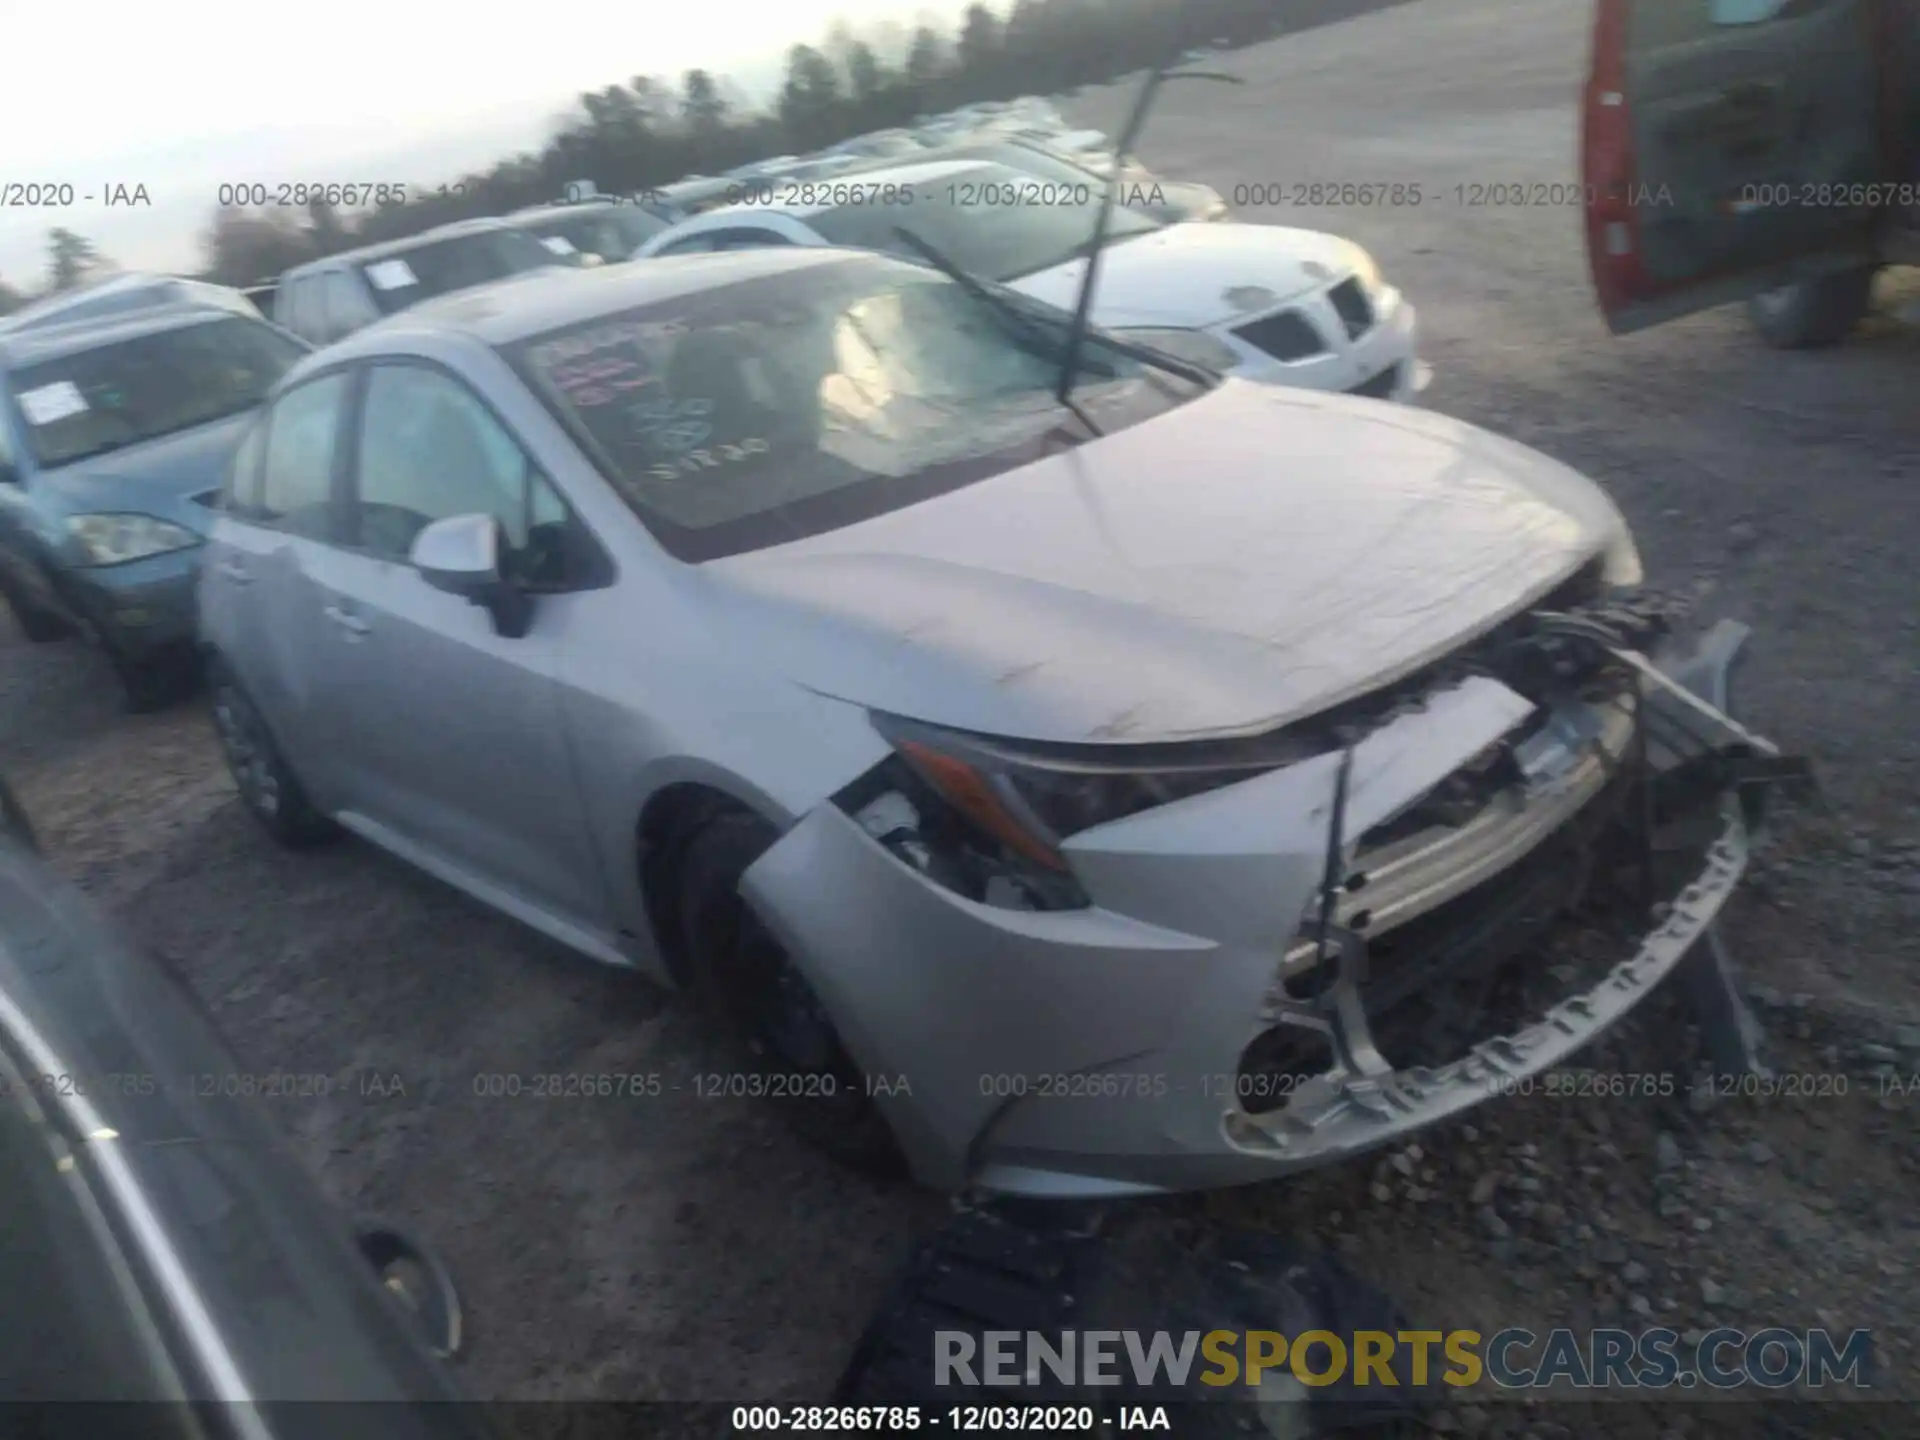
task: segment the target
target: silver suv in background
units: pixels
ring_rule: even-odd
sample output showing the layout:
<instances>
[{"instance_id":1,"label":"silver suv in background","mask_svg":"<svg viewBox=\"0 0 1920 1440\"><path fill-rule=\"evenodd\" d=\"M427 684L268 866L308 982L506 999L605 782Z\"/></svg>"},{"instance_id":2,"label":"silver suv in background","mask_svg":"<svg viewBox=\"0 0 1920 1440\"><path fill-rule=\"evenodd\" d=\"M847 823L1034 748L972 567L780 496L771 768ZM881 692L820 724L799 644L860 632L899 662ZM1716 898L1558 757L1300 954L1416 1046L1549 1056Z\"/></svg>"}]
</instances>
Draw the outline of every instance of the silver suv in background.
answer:
<instances>
[{"instance_id":1,"label":"silver suv in background","mask_svg":"<svg viewBox=\"0 0 1920 1440\"><path fill-rule=\"evenodd\" d=\"M273 321L314 346L325 345L421 301L538 268L568 263L530 234L496 217L453 223L409 237L340 253L287 270L277 282L273 303Z\"/></svg>"}]
</instances>

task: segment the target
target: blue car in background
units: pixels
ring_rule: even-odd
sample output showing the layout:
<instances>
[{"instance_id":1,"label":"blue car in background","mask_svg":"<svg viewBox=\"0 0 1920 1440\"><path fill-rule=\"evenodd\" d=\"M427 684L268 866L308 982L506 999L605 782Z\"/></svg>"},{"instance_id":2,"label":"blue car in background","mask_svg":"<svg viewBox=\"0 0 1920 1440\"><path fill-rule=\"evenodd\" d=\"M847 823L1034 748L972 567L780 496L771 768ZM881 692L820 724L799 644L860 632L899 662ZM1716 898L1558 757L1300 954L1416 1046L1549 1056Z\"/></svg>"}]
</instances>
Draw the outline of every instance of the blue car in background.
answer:
<instances>
[{"instance_id":1,"label":"blue car in background","mask_svg":"<svg viewBox=\"0 0 1920 1440\"><path fill-rule=\"evenodd\" d=\"M158 709L188 689L194 672L195 586L200 553L233 451L265 393L310 347L269 323L231 307L183 299L59 322L0 325L0 592L28 639L47 642L81 630L100 641L134 710Z\"/></svg>"}]
</instances>

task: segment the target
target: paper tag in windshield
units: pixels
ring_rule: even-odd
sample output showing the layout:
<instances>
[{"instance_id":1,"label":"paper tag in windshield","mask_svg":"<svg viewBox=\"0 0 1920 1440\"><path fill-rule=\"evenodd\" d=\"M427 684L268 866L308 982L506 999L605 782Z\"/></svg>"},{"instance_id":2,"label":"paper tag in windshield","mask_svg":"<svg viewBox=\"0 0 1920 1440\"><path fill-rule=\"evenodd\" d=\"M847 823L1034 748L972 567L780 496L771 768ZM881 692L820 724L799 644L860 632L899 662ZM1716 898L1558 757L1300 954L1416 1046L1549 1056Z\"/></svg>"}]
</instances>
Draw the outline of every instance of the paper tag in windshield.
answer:
<instances>
[{"instance_id":1,"label":"paper tag in windshield","mask_svg":"<svg viewBox=\"0 0 1920 1440\"><path fill-rule=\"evenodd\" d=\"M364 267L367 280L379 290L388 291L413 286L418 283L416 276L404 259L395 258L377 262Z\"/></svg>"},{"instance_id":2,"label":"paper tag in windshield","mask_svg":"<svg viewBox=\"0 0 1920 1440\"><path fill-rule=\"evenodd\" d=\"M47 426L67 417L86 412L89 407L83 395L72 382L64 380L19 393L17 397L21 410L30 423L39 427Z\"/></svg>"},{"instance_id":3,"label":"paper tag in windshield","mask_svg":"<svg viewBox=\"0 0 1920 1440\"><path fill-rule=\"evenodd\" d=\"M542 238L541 243L551 252L560 255L569 255L577 253L576 247L565 236L555 235Z\"/></svg>"}]
</instances>

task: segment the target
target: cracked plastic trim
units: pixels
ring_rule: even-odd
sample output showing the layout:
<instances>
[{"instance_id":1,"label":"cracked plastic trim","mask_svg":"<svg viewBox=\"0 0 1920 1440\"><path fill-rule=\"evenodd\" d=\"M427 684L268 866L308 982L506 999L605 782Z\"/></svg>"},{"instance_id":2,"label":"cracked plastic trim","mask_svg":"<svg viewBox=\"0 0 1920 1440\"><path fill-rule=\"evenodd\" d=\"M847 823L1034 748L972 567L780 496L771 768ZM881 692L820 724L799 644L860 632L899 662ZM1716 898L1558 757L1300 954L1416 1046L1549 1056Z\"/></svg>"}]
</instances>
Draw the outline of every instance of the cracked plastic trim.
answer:
<instances>
[{"instance_id":1,"label":"cracked plastic trim","mask_svg":"<svg viewBox=\"0 0 1920 1440\"><path fill-rule=\"evenodd\" d=\"M1479 1043L1464 1057L1440 1068L1391 1069L1373 1046L1352 967L1346 965L1329 995L1314 1003L1285 1000L1273 1018L1325 1033L1339 1052L1355 1057L1359 1072L1334 1072L1305 1081L1284 1110L1256 1117L1236 1108L1223 1115L1223 1137L1241 1153L1271 1157L1291 1168L1303 1168L1371 1149L1465 1111L1500 1093L1503 1087L1546 1071L1579 1050L1624 1016L1668 975L1707 931L1746 870L1749 854L1748 830L1735 803L1722 807L1727 826L1707 852L1705 865L1631 957L1617 964L1597 986L1558 1005L1520 1031Z\"/></svg>"}]
</instances>

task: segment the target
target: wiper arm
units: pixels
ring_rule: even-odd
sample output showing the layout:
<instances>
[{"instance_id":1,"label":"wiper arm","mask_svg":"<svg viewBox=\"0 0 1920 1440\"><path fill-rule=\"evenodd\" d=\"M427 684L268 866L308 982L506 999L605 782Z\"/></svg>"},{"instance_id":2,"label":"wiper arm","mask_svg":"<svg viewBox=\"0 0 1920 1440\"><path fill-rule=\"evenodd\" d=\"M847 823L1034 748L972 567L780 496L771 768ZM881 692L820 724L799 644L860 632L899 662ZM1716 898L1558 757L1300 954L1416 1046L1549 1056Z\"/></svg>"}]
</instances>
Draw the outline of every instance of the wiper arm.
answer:
<instances>
[{"instance_id":1,"label":"wiper arm","mask_svg":"<svg viewBox=\"0 0 1920 1440\"><path fill-rule=\"evenodd\" d=\"M1169 71L1163 66L1153 67L1114 147L1113 162L1088 245L1086 265L1072 318L1055 397L1064 405L1070 405L1071 392L1076 380L1106 238L1121 181L1122 157L1132 154L1132 148L1143 126L1160 85L1168 79L1202 79L1233 84L1242 83L1238 78L1218 72L1191 72Z\"/></svg>"},{"instance_id":2,"label":"wiper arm","mask_svg":"<svg viewBox=\"0 0 1920 1440\"><path fill-rule=\"evenodd\" d=\"M905 227L896 226L893 233L925 260L998 315L1031 337L1047 339L1041 326L1002 295L994 291ZM1069 394L1055 396L1093 435L1100 436L1105 433L1084 409Z\"/></svg>"}]
</instances>

